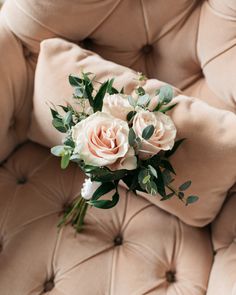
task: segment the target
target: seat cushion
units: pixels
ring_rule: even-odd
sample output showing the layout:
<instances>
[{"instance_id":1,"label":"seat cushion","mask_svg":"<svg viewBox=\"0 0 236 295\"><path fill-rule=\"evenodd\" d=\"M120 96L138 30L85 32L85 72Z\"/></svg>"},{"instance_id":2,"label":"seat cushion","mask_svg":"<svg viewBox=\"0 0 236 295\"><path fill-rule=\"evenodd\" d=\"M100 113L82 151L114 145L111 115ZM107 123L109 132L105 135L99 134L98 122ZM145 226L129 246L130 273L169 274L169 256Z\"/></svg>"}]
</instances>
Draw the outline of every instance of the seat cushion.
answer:
<instances>
[{"instance_id":1,"label":"seat cushion","mask_svg":"<svg viewBox=\"0 0 236 295\"><path fill-rule=\"evenodd\" d=\"M212 226L212 236L213 244L215 252L215 257L210 279L209 285L209 289L206 295L220 295L224 294L231 295L236 295L236 222L235 218L236 198L236 185L229 194L229 198L218 217L214 222Z\"/></svg>"},{"instance_id":2,"label":"seat cushion","mask_svg":"<svg viewBox=\"0 0 236 295\"><path fill-rule=\"evenodd\" d=\"M128 193L125 189L120 188L121 200L117 207L106 211L94 208L90 209L86 218L84 229L80 234L76 234L73 228L69 225L58 232L56 226L63 211L79 192L83 178L78 168L74 164L64 171L59 168L59 161L49 154L47 149L35 144L28 143L18 149L0 169L0 242L1 246L0 261L0 293L15 295L38 295L44 293L58 295L124 294L135 295L147 294L174 295L205 295L212 260L212 252L209 235L206 229L193 228L184 224L177 219L141 198Z\"/></svg>"},{"instance_id":3,"label":"seat cushion","mask_svg":"<svg viewBox=\"0 0 236 295\"><path fill-rule=\"evenodd\" d=\"M185 207L177 198L173 198L169 201L161 202L158 196L154 198L148 195L142 194L149 201L175 215L188 224L196 226L204 226L213 220L219 211L225 199L228 189L234 184L236 176L236 138L234 130L236 123L236 116L232 112L220 110L194 98L180 95L175 98L177 104L171 114L178 131L178 137L187 139L171 160L177 172L175 187L190 179L193 184L187 193L200 196L200 200L192 206ZM96 74L96 80L103 81L109 78L115 77L115 86L119 89L125 86L125 93L131 93L137 85L138 76L136 72L128 68L103 59L98 55L90 51L85 50L74 43L57 38L53 38L42 42L35 75L34 108L29 136L32 140L48 147L60 144L64 136L52 127L52 119L49 106L65 105L68 100L73 105L72 94L73 90L68 81L69 73L80 74L82 70ZM144 87L149 92L153 94L155 90L165 83L155 79L148 79Z\"/></svg>"}]
</instances>

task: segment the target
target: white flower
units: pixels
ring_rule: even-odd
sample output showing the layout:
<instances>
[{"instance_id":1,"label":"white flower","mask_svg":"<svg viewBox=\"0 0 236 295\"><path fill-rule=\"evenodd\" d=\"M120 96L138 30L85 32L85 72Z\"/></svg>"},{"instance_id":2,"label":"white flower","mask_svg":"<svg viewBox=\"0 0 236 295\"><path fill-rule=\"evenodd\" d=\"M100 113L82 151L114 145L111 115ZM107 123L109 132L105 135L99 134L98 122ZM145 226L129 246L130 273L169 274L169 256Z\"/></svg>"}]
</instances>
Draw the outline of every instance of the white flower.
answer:
<instances>
[{"instance_id":1,"label":"white flower","mask_svg":"<svg viewBox=\"0 0 236 295\"><path fill-rule=\"evenodd\" d=\"M92 182L90 178L86 178L84 182L81 190L81 194L82 198L87 199L85 200L90 200L92 197L94 193L101 184L100 182L96 182L94 181Z\"/></svg>"},{"instance_id":2,"label":"white flower","mask_svg":"<svg viewBox=\"0 0 236 295\"><path fill-rule=\"evenodd\" d=\"M124 95L120 94L114 94L112 95L106 94L103 101L103 107L102 111L111 115L116 118L126 121L127 121L127 114L131 111L133 110L132 106L130 105L128 100Z\"/></svg>"},{"instance_id":3,"label":"white flower","mask_svg":"<svg viewBox=\"0 0 236 295\"><path fill-rule=\"evenodd\" d=\"M130 158L130 153L127 155L130 147L128 141L129 127L126 121L115 118L108 114L101 112L96 112L96 113L83 120L77 124L72 128L72 138L75 144L75 148L74 153L79 155L79 158L83 160L86 164L100 167L109 166L126 157L126 155ZM130 165L131 161L123 162L123 169L131 170L129 168L135 169L137 165Z\"/></svg>"},{"instance_id":4,"label":"white flower","mask_svg":"<svg viewBox=\"0 0 236 295\"><path fill-rule=\"evenodd\" d=\"M141 148L139 152L139 157L142 159L146 159L153 156L162 150L169 150L173 148L175 141L177 131L173 121L170 117L160 112L151 112L147 110L142 110L135 115L133 122L133 128L137 136L142 140L141 144ZM142 139L142 133L145 128L150 125L154 125L154 132L152 136L148 140Z\"/></svg>"}]
</instances>

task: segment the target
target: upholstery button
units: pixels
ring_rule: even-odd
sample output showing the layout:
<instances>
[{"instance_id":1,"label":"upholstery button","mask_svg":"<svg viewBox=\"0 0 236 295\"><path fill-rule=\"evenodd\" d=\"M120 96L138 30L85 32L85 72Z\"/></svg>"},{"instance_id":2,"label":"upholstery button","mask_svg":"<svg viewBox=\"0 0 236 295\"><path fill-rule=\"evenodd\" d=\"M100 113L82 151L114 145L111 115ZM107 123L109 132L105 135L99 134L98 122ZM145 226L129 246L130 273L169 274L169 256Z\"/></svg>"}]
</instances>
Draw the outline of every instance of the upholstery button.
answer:
<instances>
[{"instance_id":1,"label":"upholstery button","mask_svg":"<svg viewBox=\"0 0 236 295\"><path fill-rule=\"evenodd\" d=\"M17 179L17 184L20 184L21 185L26 183L27 182L27 178L25 177L20 177L22 178Z\"/></svg>"},{"instance_id":2,"label":"upholstery button","mask_svg":"<svg viewBox=\"0 0 236 295\"><path fill-rule=\"evenodd\" d=\"M149 44L145 44L147 45L143 46L142 51L144 54L150 54L153 50L153 46Z\"/></svg>"},{"instance_id":3,"label":"upholstery button","mask_svg":"<svg viewBox=\"0 0 236 295\"><path fill-rule=\"evenodd\" d=\"M31 56L31 52L29 50L26 46L23 46L23 53L25 58L29 58Z\"/></svg>"},{"instance_id":4,"label":"upholstery button","mask_svg":"<svg viewBox=\"0 0 236 295\"><path fill-rule=\"evenodd\" d=\"M54 288L55 284L54 286L54 280L52 279L48 280L50 281L45 282L44 287L44 291L45 293L50 291Z\"/></svg>"},{"instance_id":5,"label":"upholstery button","mask_svg":"<svg viewBox=\"0 0 236 295\"><path fill-rule=\"evenodd\" d=\"M123 244L123 237L121 235L117 235L119 236L116 236L114 240L114 244L115 246L119 246Z\"/></svg>"},{"instance_id":6,"label":"upholstery button","mask_svg":"<svg viewBox=\"0 0 236 295\"><path fill-rule=\"evenodd\" d=\"M175 272L173 271L167 271L166 274L166 279L168 283L174 283L176 281Z\"/></svg>"},{"instance_id":7,"label":"upholstery button","mask_svg":"<svg viewBox=\"0 0 236 295\"><path fill-rule=\"evenodd\" d=\"M93 41L91 41L93 40L89 38L85 38L82 42L83 43L83 47L86 49L88 49L88 50L92 48Z\"/></svg>"},{"instance_id":8,"label":"upholstery button","mask_svg":"<svg viewBox=\"0 0 236 295\"><path fill-rule=\"evenodd\" d=\"M0 254L3 250L3 245L1 241L0 244Z\"/></svg>"}]
</instances>

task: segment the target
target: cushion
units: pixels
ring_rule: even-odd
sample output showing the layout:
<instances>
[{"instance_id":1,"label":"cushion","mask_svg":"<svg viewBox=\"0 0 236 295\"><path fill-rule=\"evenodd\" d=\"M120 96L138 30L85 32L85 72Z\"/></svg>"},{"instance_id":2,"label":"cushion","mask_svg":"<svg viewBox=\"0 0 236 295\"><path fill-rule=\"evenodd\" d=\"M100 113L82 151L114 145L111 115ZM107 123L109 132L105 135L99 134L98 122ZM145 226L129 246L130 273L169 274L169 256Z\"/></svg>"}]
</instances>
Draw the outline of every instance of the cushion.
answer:
<instances>
[{"instance_id":1,"label":"cushion","mask_svg":"<svg viewBox=\"0 0 236 295\"><path fill-rule=\"evenodd\" d=\"M198 226L202 226L212 221L221 208L229 188L235 183L236 175L236 136L234 130L236 123L236 116L231 112L218 109L207 104L195 98L179 95L174 100L179 103L172 113L172 117L177 127L178 137L188 139L171 159L177 173L177 177L174 185L178 186L185 181L191 179L193 184L187 193L197 195L201 198L196 204L186 207L176 198L161 203L158 197L152 197L142 194L149 201L175 215L188 224ZM30 139L48 147L61 143L62 135L51 126L51 114L48 106L49 102L58 105L70 100L73 90L67 81L69 73L78 74L82 71L95 73L98 80L103 81L108 78L115 77L115 86L121 88L124 84L126 93L131 93L137 84L137 73L127 68L105 60L98 55L83 49L75 44L59 39L50 39L42 42L35 78L34 111L29 135ZM151 93L163 83L155 79L149 79L144 87Z\"/></svg>"},{"instance_id":2,"label":"cushion","mask_svg":"<svg viewBox=\"0 0 236 295\"><path fill-rule=\"evenodd\" d=\"M90 295L94 294L133 295L150 294L157 295L205 295L210 270L212 262L212 250L209 234L206 229L193 228L184 224L174 217L145 200L126 193L124 189L119 190L122 197L118 205L112 209L105 212L95 208L89 209L85 221L84 231L77 235L71 226L66 226L58 233L56 226L62 213L66 209L66 205L79 193L82 182L81 173L75 165L71 165L67 170L61 171L58 159L48 153L48 149L29 142L18 149L0 169L0 294L5 295L27 295L31 294L70 295Z\"/></svg>"},{"instance_id":3,"label":"cushion","mask_svg":"<svg viewBox=\"0 0 236 295\"><path fill-rule=\"evenodd\" d=\"M215 255L214 263L212 269L209 284L209 289L206 295L218 295L225 294L236 295L236 279L235 281L236 274L236 222L235 218L236 198L236 187L235 185L229 193L229 197L223 208L221 212L212 225L212 238Z\"/></svg>"}]
</instances>

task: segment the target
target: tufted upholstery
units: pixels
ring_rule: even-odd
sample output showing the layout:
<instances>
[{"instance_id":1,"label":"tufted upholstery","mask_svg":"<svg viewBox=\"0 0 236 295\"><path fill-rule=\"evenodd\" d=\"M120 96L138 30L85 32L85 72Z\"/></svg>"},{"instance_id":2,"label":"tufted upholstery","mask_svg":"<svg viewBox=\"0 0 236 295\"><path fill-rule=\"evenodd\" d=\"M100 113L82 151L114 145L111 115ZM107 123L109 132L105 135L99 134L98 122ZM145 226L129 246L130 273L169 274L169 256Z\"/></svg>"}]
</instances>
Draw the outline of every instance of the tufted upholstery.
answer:
<instances>
[{"instance_id":1,"label":"tufted upholstery","mask_svg":"<svg viewBox=\"0 0 236 295\"><path fill-rule=\"evenodd\" d=\"M92 209L87 217L85 231L76 236L70 226L57 233L56 224L63 209L77 194L83 180L76 167L72 166L67 171L61 171L57 160L50 155L47 148L29 142L18 147L27 140L32 110L32 100L34 88L34 76L41 40L58 37L66 39L97 53L106 59L144 73L150 78L157 79L170 83L184 91L186 95L196 96L216 108L226 109L235 114L236 90L235 77L236 59L236 5L234 0L70 0L7 0L0 13L0 97L1 101L0 158L2 165L0 169L0 295L31 295L48 294L52 295L97 294L139 295L144 294L179 295L236 295L235 280L235 225L233 221L235 204L235 188L231 189L227 202L212 226L213 247L217 253L211 271L212 257L211 236L207 228L201 229L186 225L173 216L152 205L146 200L129 195L121 187L124 197L117 208L104 212ZM209 274L209 288L207 292Z\"/></svg>"}]
</instances>

